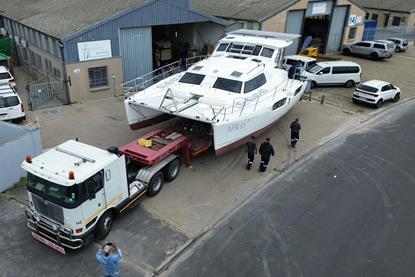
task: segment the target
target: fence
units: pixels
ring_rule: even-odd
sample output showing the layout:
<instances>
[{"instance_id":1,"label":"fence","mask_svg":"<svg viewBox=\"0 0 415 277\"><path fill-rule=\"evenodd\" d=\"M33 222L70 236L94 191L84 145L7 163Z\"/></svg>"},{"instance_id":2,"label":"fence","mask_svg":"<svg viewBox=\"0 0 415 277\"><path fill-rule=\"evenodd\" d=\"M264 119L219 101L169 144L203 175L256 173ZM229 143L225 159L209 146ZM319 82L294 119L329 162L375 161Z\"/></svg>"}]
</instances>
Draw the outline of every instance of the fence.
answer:
<instances>
[{"instance_id":1,"label":"fence","mask_svg":"<svg viewBox=\"0 0 415 277\"><path fill-rule=\"evenodd\" d=\"M364 31L363 35L362 40L380 40L390 38L401 38L406 39L409 41L414 41L415 39L415 26L404 26L392 27L378 28L374 28L367 26Z\"/></svg>"},{"instance_id":2,"label":"fence","mask_svg":"<svg viewBox=\"0 0 415 277\"><path fill-rule=\"evenodd\" d=\"M42 147L39 129L38 125L32 125L25 127L23 127L0 121L0 192L2 192L14 184L22 177L27 174L21 169L21 164L27 155L31 155L35 156L42 153Z\"/></svg>"},{"instance_id":3,"label":"fence","mask_svg":"<svg viewBox=\"0 0 415 277\"><path fill-rule=\"evenodd\" d=\"M62 81L51 81L46 77L27 85L29 86L26 87L27 93L28 105L30 110L34 110L65 105L70 104L70 101L66 92L64 84Z\"/></svg>"}]
</instances>

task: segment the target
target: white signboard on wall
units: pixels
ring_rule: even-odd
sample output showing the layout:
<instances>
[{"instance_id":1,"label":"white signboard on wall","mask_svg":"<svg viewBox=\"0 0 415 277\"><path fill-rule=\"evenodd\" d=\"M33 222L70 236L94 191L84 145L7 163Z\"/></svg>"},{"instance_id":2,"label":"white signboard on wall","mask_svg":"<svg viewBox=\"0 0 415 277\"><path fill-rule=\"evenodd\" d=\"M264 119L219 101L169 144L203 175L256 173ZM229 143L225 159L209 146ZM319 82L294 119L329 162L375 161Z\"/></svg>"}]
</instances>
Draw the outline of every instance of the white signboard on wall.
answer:
<instances>
[{"instance_id":1,"label":"white signboard on wall","mask_svg":"<svg viewBox=\"0 0 415 277\"><path fill-rule=\"evenodd\" d=\"M362 16L352 15L351 14L348 21L348 25L349 27L357 25L361 23L362 21Z\"/></svg>"},{"instance_id":2,"label":"white signboard on wall","mask_svg":"<svg viewBox=\"0 0 415 277\"><path fill-rule=\"evenodd\" d=\"M312 13L313 15L318 14L324 14L326 11L327 3L325 2L316 2L318 3L313 3L312 8Z\"/></svg>"},{"instance_id":3,"label":"white signboard on wall","mask_svg":"<svg viewBox=\"0 0 415 277\"><path fill-rule=\"evenodd\" d=\"M111 41L109 40L102 40L100 41L81 42L77 43L78 48L79 60L80 61L85 61L101 59L108 58L112 57L111 46Z\"/></svg>"}]
</instances>

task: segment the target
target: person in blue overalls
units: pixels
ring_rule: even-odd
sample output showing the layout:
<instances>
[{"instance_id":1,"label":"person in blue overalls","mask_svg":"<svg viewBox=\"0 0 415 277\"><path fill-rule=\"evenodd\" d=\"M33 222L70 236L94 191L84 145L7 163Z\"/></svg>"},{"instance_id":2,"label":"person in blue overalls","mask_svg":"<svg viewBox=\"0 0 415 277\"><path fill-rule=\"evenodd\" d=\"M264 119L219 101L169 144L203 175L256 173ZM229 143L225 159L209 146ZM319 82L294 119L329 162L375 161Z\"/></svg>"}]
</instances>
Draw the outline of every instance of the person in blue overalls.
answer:
<instances>
[{"instance_id":1,"label":"person in blue overalls","mask_svg":"<svg viewBox=\"0 0 415 277\"><path fill-rule=\"evenodd\" d=\"M104 245L103 245L101 249L100 248L96 254L96 258L101 265L102 265L105 277L118 277L120 273L119 264L119 263L122 258L122 253L120 249L118 249L114 243L108 243Z\"/></svg>"}]
</instances>

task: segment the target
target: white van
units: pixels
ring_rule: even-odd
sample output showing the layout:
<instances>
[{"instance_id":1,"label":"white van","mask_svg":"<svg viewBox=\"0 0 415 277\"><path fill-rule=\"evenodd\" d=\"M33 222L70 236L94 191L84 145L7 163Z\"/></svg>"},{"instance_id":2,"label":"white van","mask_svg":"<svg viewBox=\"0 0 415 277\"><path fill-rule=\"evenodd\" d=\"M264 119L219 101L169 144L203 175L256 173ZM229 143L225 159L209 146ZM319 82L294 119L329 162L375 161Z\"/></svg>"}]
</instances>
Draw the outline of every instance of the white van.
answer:
<instances>
[{"instance_id":1,"label":"white van","mask_svg":"<svg viewBox=\"0 0 415 277\"><path fill-rule=\"evenodd\" d=\"M305 69L316 64L316 60L315 58L297 55L288 55L290 56L285 56L283 60L283 67L287 70L289 70L290 67L294 65L298 62L300 63L302 68Z\"/></svg>"},{"instance_id":2,"label":"white van","mask_svg":"<svg viewBox=\"0 0 415 277\"><path fill-rule=\"evenodd\" d=\"M0 86L9 84L13 87L16 87L16 83L14 78L7 67L3 66L0 66Z\"/></svg>"},{"instance_id":3,"label":"white van","mask_svg":"<svg viewBox=\"0 0 415 277\"><path fill-rule=\"evenodd\" d=\"M349 88L354 86L355 84L360 83L362 71L360 65L356 63L348 61L334 61L330 62L320 62L306 69L302 74L310 80L312 88L318 85L343 85Z\"/></svg>"},{"instance_id":4,"label":"white van","mask_svg":"<svg viewBox=\"0 0 415 277\"><path fill-rule=\"evenodd\" d=\"M20 121L25 120L26 116L25 115L24 108L20 98L17 93L14 87L8 84L6 85L0 85L0 120L7 120Z\"/></svg>"}]
</instances>

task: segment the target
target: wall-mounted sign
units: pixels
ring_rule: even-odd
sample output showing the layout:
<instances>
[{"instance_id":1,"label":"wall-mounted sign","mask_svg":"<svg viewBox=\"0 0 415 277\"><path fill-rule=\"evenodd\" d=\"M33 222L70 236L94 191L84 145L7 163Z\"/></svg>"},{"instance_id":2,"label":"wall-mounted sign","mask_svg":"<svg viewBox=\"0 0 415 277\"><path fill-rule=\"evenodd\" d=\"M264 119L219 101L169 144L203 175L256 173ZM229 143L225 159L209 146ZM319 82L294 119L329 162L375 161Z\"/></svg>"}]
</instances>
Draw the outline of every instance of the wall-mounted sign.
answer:
<instances>
[{"instance_id":1,"label":"wall-mounted sign","mask_svg":"<svg viewBox=\"0 0 415 277\"><path fill-rule=\"evenodd\" d=\"M351 14L348 21L348 25L349 27L357 25L361 23L362 21L362 16L352 15Z\"/></svg>"},{"instance_id":2,"label":"wall-mounted sign","mask_svg":"<svg viewBox=\"0 0 415 277\"><path fill-rule=\"evenodd\" d=\"M111 46L111 41L109 40L104 40L100 41L80 42L76 43L78 47L79 61L84 61L101 59L108 58L112 57Z\"/></svg>"},{"instance_id":3,"label":"wall-mounted sign","mask_svg":"<svg viewBox=\"0 0 415 277\"><path fill-rule=\"evenodd\" d=\"M325 2L317 2L312 4L312 13L313 15L317 14L321 14L326 13L327 3Z\"/></svg>"}]
</instances>

